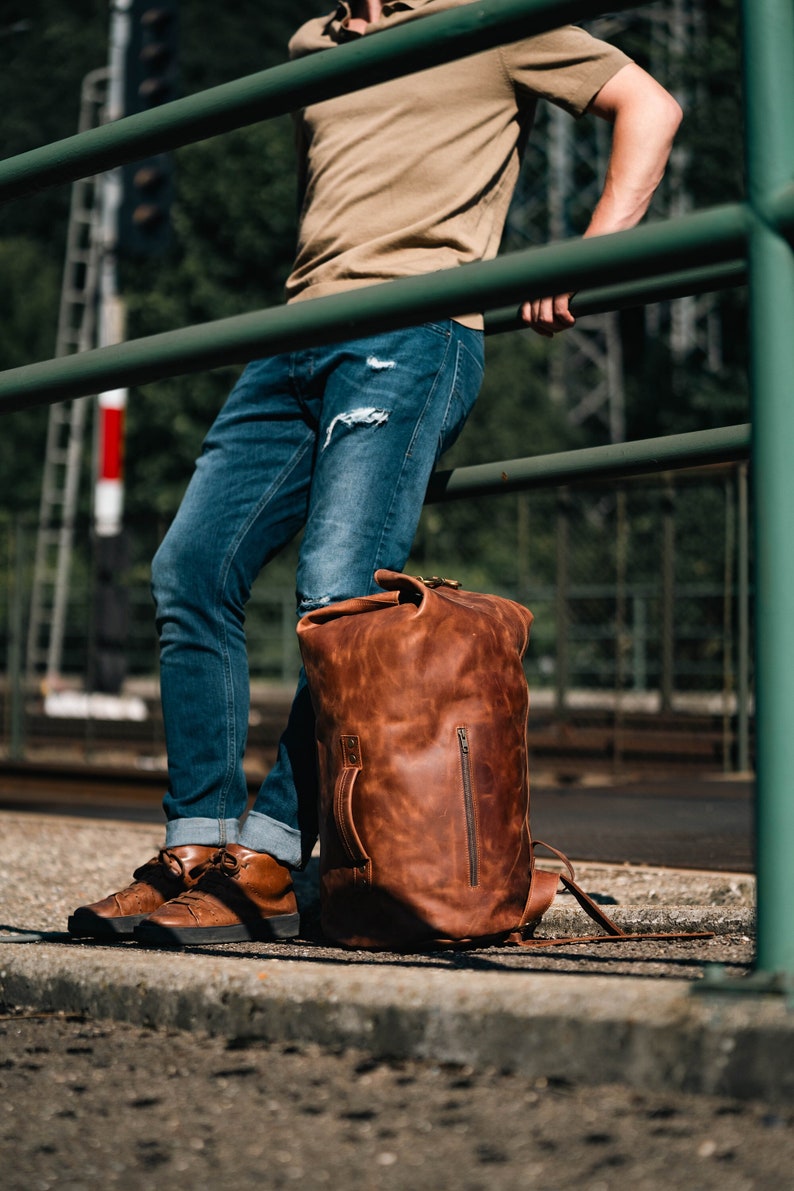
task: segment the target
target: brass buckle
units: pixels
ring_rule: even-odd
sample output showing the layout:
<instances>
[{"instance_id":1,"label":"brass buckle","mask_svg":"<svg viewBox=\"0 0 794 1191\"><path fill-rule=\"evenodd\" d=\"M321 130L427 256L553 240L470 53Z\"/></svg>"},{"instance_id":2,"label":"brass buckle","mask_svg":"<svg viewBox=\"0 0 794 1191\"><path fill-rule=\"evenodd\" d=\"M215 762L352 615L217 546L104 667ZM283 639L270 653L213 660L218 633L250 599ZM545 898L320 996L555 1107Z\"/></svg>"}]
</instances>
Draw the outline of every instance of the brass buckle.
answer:
<instances>
[{"instance_id":1,"label":"brass buckle","mask_svg":"<svg viewBox=\"0 0 794 1191\"><path fill-rule=\"evenodd\" d=\"M427 587L433 589L444 586L456 590L461 588L461 583L457 580L435 576L426 578L422 576L416 576L416 579Z\"/></svg>"}]
</instances>

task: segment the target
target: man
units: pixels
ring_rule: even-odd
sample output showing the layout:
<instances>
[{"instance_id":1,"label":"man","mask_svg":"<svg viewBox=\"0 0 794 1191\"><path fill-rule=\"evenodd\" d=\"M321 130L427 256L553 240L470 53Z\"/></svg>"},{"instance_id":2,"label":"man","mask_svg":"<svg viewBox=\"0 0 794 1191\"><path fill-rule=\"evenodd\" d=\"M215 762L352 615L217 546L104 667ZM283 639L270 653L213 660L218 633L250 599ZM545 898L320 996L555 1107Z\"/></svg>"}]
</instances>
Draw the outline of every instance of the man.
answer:
<instances>
[{"instance_id":1,"label":"man","mask_svg":"<svg viewBox=\"0 0 794 1191\"><path fill-rule=\"evenodd\" d=\"M276 762L247 817L243 766L249 699L243 615L252 584L263 566L303 528L297 579L298 613L373 590L376 568L402 570L410 550L429 477L439 456L456 439L477 396L482 374L482 316L464 309L436 322L328 347L307 349L249 364L209 433L181 508L152 566L161 650L161 688L169 763L166 845L125 890L75 912L68 925L76 936L183 945L294 937L300 928L290 871L305 864L317 836L313 714L304 680L300 682ZM299 173L303 196L296 260L286 288L289 303L495 256L538 97L546 97L577 117L586 111L613 123L613 141L605 186L585 234L604 234L631 227L643 217L664 170L682 113L674 99L625 55L573 26L310 106L298 116ZM354 0L301 27L289 45L292 58L318 52L463 3L459 0ZM528 326L547 337L573 324L567 293L524 303L521 315Z\"/></svg>"}]
</instances>

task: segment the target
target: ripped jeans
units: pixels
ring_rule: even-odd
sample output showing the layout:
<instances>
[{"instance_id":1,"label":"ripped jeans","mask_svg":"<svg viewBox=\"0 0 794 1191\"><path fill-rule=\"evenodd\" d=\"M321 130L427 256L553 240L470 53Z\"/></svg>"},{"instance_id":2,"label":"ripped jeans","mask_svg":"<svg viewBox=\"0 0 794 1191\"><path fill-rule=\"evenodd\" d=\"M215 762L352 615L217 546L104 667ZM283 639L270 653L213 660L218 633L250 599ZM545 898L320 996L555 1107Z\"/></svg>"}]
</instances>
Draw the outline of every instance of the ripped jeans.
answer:
<instances>
[{"instance_id":1,"label":"ripped jeans","mask_svg":"<svg viewBox=\"0 0 794 1191\"><path fill-rule=\"evenodd\" d=\"M440 454L456 439L473 405L482 379L482 334L450 320L256 361L247 366L210 431L179 511L152 564L152 581L160 640L161 692L169 767L168 790L164 800L167 845L240 843L298 868L307 860L318 834L313 712L302 674L274 765L244 821L248 790L243 768L249 713L249 679L244 627L246 602L259 571L303 528L296 582L298 616L327 603L377 590L372 573L381 567L402 571L410 551L430 475Z\"/></svg>"}]
</instances>

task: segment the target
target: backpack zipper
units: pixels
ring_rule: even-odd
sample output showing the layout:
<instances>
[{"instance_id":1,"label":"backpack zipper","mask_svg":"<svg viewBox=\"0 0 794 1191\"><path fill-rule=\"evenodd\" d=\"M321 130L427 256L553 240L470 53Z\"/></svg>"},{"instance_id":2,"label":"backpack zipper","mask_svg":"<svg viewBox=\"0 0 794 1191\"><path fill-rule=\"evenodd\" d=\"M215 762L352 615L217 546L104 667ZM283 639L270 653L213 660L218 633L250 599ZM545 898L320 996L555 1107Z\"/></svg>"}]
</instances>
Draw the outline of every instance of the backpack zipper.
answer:
<instances>
[{"instance_id":1,"label":"backpack zipper","mask_svg":"<svg viewBox=\"0 0 794 1191\"><path fill-rule=\"evenodd\" d=\"M461 726L457 728L457 733L460 757L466 822L469 864L469 883L471 887L477 886L479 882L477 841L476 836L476 822L469 742L467 729Z\"/></svg>"}]
</instances>

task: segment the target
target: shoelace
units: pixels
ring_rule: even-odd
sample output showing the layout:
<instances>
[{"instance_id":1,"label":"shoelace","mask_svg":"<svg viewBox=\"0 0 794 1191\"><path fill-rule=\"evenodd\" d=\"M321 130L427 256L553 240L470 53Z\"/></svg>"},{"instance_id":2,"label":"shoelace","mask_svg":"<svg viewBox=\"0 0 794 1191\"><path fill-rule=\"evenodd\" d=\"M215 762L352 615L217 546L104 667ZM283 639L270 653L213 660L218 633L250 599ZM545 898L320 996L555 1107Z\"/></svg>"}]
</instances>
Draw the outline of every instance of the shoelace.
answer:
<instances>
[{"instance_id":1,"label":"shoelace","mask_svg":"<svg viewBox=\"0 0 794 1191\"><path fill-rule=\"evenodd\" d=\"M158 855L158 863L167 870L168 876L176 880L185 878L185 867L181 858L167 848L162 848Z\"/></svg>"},{"instance_id":2,"label":"shoelace","mask_svg":"<svg viewBox=\"0 0 794 1191\"><path fill-rule=\"evenodd\" d=\"M222 848L213 858L212 864L214 868L218 869L228 876L235 876L239 872L241 865L237 857L233 856L226 848Z\"/></svg>"},{"instance_id":3,"label":"shoelace","mask_svg":"<svg viewBox=\"0 0 794 1191\"><path fill-rule=\"evenodd\" d=\"M241 866L238 859L227 852L225 848L221 848L212 858L207 869L205 870L196 886L186 890L174 901L187 902L194 900L200 900L205 893L220 893L228 888L228 879L236 875L239 871Z\"/></svg>"},{"instance_id":4,"label":"shoelace","mask_svg":"<svg viewBox=\"0 0 794 1191\"><path fill-rule=\"evenodd\" d=\"M177 879L184 876L184 866L179 858L165 848L161 848L157 855L133 871L133 879L146 881L160 875L170 879Z\"/></svg>"},{"instance_id":5,"label":"shoelace","mask_svg":"<svg viewBox=\"0 0 794 1191\"><path fill-rule=\"evenodd\" d=\"M165 847L160 849L157 856L148 861L133 872L133 879L151 882L154 877L161 876L170 881L180 881L186 884L188 877L183 860L171 850ZM213 865L222 852L218 851L209 863Z\"/></svg>"}]
</instances>

